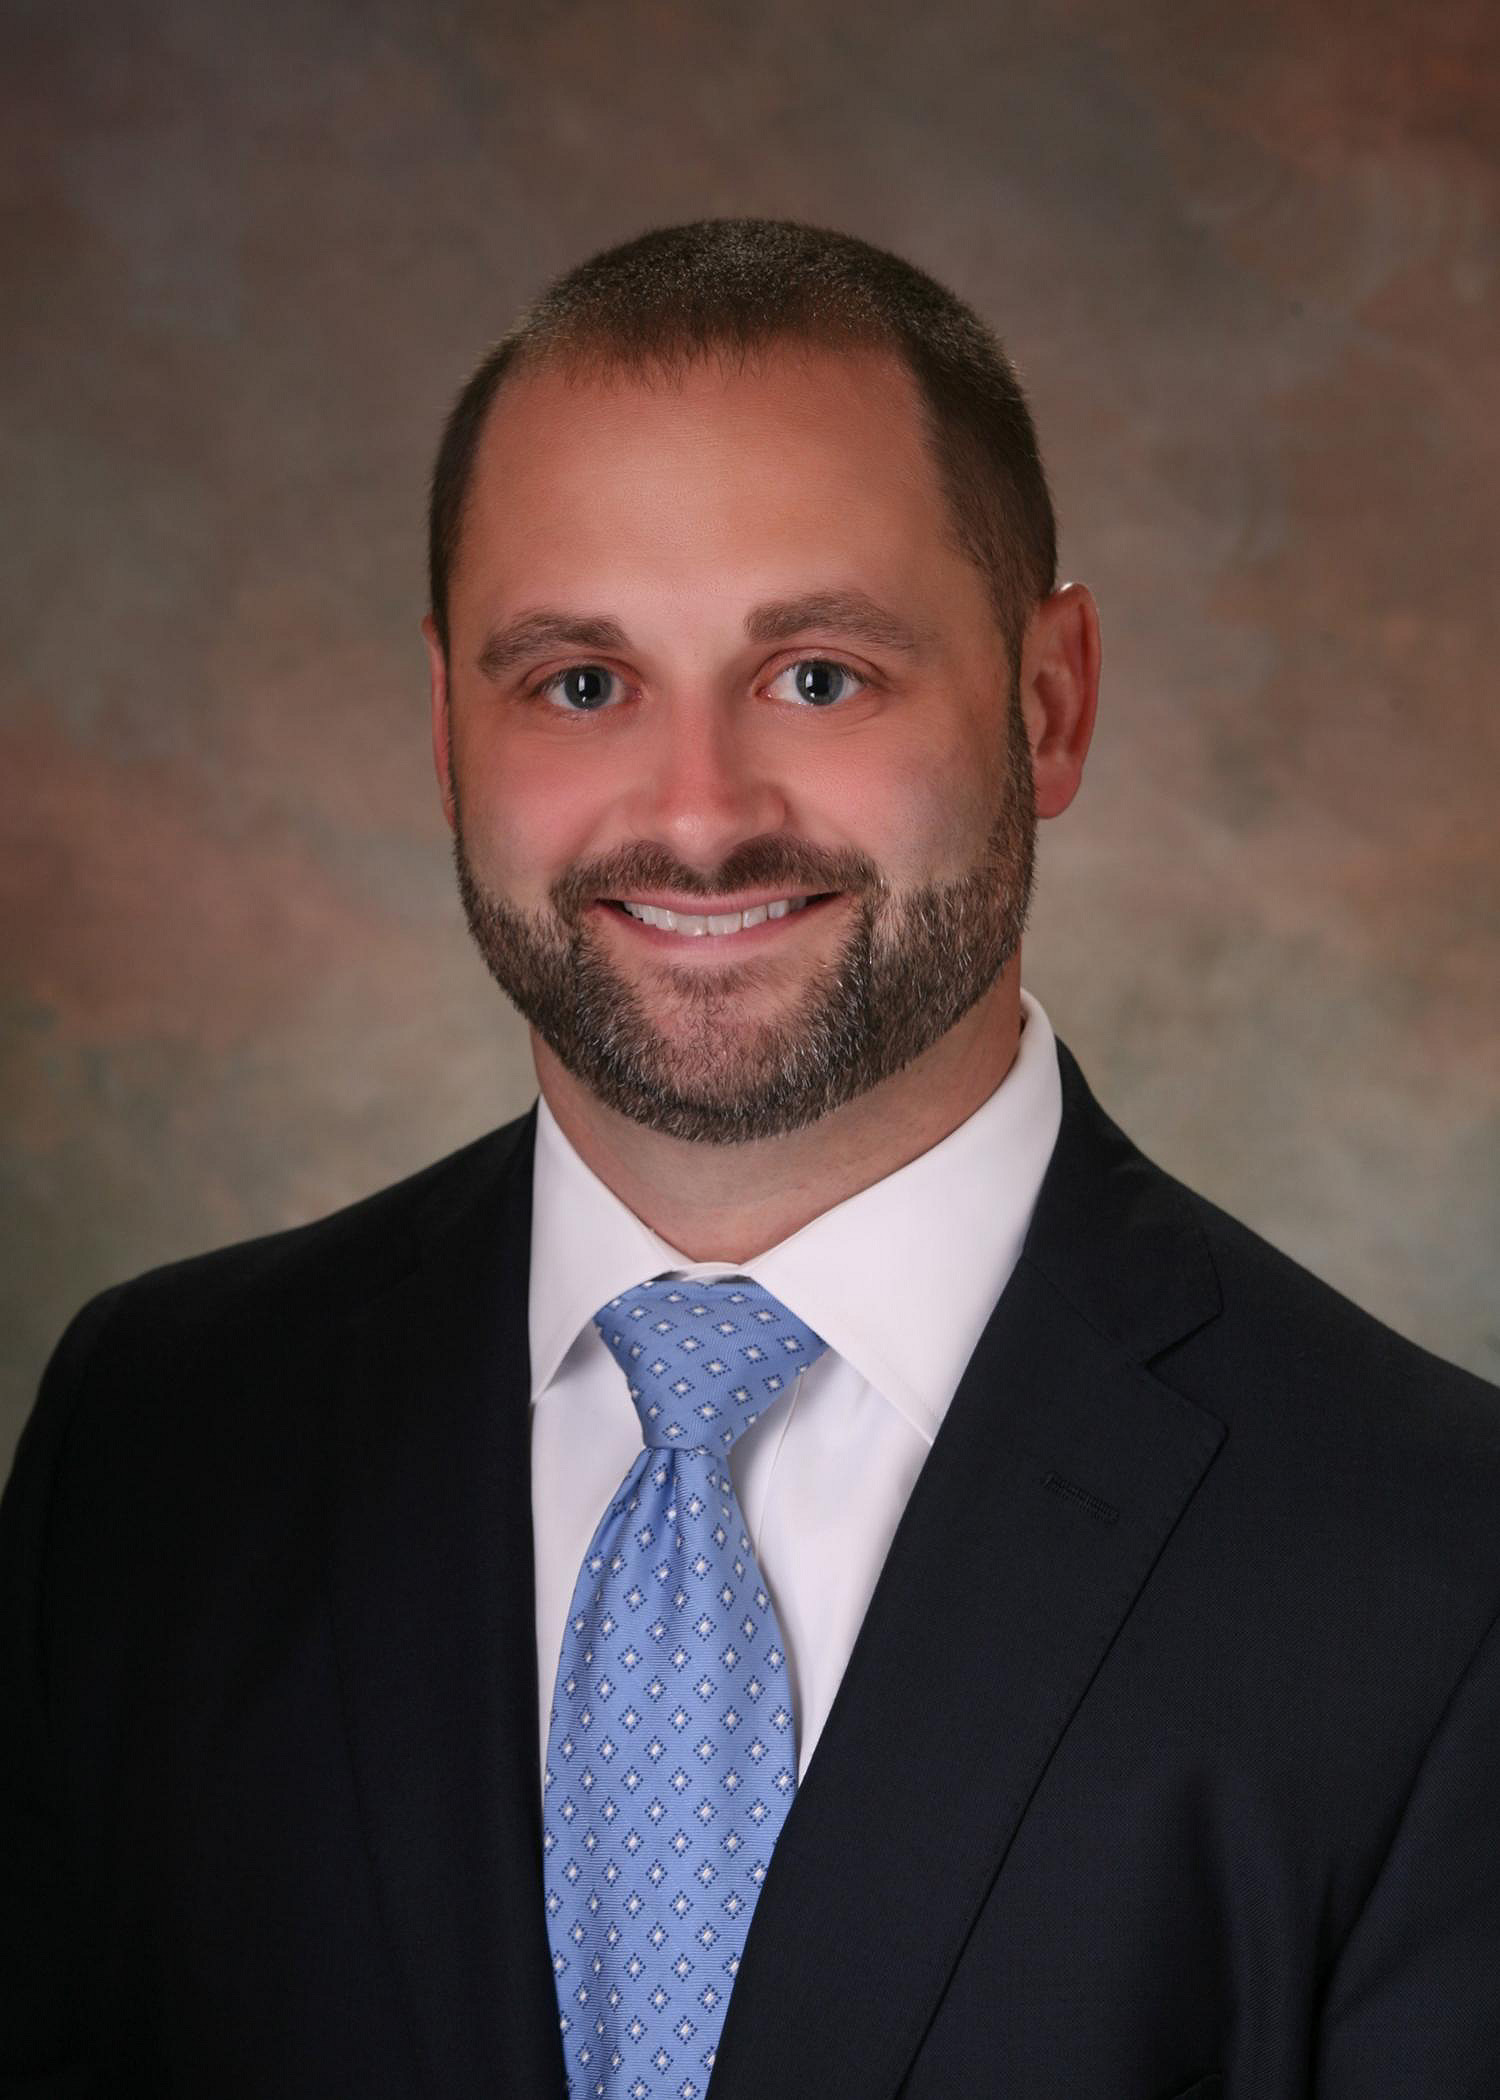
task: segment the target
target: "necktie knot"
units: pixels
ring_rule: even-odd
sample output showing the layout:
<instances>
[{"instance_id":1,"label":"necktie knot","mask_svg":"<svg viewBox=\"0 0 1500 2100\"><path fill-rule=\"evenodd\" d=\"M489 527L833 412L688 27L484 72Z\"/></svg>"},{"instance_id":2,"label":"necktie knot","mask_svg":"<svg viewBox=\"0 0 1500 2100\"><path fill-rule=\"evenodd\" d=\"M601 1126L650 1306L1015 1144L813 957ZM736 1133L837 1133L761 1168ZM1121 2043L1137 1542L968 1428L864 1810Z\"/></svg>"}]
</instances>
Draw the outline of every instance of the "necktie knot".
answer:
<instances>
[{"instance_id":1,"label":"necktie knot","mask_svg":"<svg viewBox=\"0 0 1500 2100\"><path fill-rule=\"evenodd\" d=\"M679 1281L666 1276L639 1285L610 1300L595 1317L595 1326L624 1373L649 1448L724 1451L792 1384L798 1372L823 1354L828 1344L765 1288L747 1277Z\"/></svg>"}]
</instances>

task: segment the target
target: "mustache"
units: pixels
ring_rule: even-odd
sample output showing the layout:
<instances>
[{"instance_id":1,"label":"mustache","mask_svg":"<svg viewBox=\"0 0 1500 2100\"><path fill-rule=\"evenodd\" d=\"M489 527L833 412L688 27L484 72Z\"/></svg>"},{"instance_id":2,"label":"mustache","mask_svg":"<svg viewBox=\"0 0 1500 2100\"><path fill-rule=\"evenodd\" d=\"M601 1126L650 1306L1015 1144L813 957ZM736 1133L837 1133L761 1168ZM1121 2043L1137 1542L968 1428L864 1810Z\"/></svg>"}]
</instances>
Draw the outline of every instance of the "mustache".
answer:
<instances>
[{"instance_id":1,"label":"mustache","mask_svg":"<svg viewBox=\"0 0 1500 2100\"><path fill-rule=\"evenodd\" d=\"M771 836L744 842L713 871L692 868L659 845L643 842L571 867L550 886L554 908L565 921L575 925L592 902L634 890L659 889L678 895L707 899L749 888L783 888L789 892L884 893L889 884L875 861L853 849L825 851L800 841Z\"/></svg>"}]
</instances>

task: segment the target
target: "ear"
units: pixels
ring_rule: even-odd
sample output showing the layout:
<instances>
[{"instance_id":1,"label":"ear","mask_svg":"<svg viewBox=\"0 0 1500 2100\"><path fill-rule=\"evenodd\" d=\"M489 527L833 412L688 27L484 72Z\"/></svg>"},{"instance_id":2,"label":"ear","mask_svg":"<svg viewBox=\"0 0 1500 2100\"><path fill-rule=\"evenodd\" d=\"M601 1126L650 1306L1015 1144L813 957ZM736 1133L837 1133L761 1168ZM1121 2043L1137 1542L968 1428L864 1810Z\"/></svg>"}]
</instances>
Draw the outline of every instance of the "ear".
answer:
<instances>
[{"instance_id":1,"label":"ear","mask_svg":"<svg viewBox=\"0 0 1500 2100\"><path fill-rule=\"evenodd\" d=\"M429 663L432 749L444 813L450 832L456 828L456 805L452 775L451 726L447 659L431 613L422 620L421 627Z\"/></svg>"},{"instance_id":2,"label":"ear","mask_svg":"<svg viewBox=\"0 0 1500 2100\"><path fill-rule=\"evenodd\" d=\"M1034 607L1023 642L1021 673L1021 704L1031 750L1038 817L1055 817L1069 806L1079 787L1095 721L1101 658L1098 612L1091 592L1081 583L1064 584Z\"/></svg>"}]
</instances>

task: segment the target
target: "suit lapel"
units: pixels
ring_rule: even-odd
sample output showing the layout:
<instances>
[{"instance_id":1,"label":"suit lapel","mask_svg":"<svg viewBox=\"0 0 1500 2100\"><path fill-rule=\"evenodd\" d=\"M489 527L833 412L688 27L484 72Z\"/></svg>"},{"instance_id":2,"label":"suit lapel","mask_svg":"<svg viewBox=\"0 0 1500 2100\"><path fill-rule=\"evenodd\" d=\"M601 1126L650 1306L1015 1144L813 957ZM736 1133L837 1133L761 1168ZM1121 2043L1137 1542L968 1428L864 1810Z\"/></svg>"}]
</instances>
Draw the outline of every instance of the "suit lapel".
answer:
<instances>
[{"instance_id":1,"label":"suit lapel","mask_svg":"<svg viewBox=\"0 0 1500 2100\"><path fill-rule=\"evenodd\" d=\"M432 2089L458 2098L507 2090L560 2097L564 2084L542 1900L529 1445L528 1265L534 1113L495 1138L476 1191L422 1221L414 1264L349 1336L337 1433L332 1571L334 1625L355 1774L380 1899Z\"/></svg>"},{"instance_id":2,"label":"suit lapel","mask_svg":"<svg viewBox=\"0 0 1500 2100\"><path fill-rule=\"evenodd\" d=\"M712 2100L823 2100L834 2092L881 2100L899 2087L1044 1769L1224 1435L1222 1425L1144 1370L1141 1359L1214 1315L1218 1294L1205 1244L1180 1195L1103 1117L1064 1051L1065 1123L1023 1257L969 1364L900 1525L825 1730L779 1840L753 1922L712 2080Z\"/></svg>"}]
</instances>

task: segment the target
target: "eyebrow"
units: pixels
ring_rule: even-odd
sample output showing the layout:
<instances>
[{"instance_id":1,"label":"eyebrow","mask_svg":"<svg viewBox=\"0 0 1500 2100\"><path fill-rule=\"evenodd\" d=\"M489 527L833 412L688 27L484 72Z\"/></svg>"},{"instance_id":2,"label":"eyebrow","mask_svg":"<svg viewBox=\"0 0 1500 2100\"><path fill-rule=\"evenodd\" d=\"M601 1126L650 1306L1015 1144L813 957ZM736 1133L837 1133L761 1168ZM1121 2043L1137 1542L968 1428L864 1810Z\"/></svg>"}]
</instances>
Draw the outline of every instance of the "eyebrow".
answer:
<instances>
[{"instance_id":1,"label":"eyebrow","mask_svg":"<svg viewBox=\"0 0 1500 2100\"><path fill-rule=\"evenodd\" d=\"M747 641L763 645L783 641L812 628L913 656L923 652L925 635L857 589L813 592L796 598L765 602L748 612L743 626ZM619 620L540 608L521 615L490 633L480 651L477 668L488 678L497 679L529 657L558 647L617 654L628 649L628 637Z\"/></svg>"},{"instance_id":2,"label":"eyebrow","mask_svg":"<svg viewBox=\"0 0 1500 2100\"><path fill-rule=\"evenodd\" d=\"M624 629L615 619L548 610L527 612L489 634L476 659L481 674L495 680L529 657L561 646L614 654L628 646Z\"/></svg>"},{"instance_id":3,"label":"eyebrow","mask_svg":"<svg viewBox=\"0 0 1500 2100\"><path fill-rule=\"evenodd\" d=\"M920 653L925 639L914 627L858 590L813 592L794 599L770 602L753 609L745 619L746 640L763 644L786 640L808 629L817 629L913 655Z\"/></svg>"}]
</instances>

